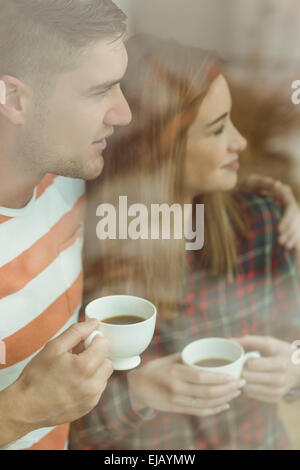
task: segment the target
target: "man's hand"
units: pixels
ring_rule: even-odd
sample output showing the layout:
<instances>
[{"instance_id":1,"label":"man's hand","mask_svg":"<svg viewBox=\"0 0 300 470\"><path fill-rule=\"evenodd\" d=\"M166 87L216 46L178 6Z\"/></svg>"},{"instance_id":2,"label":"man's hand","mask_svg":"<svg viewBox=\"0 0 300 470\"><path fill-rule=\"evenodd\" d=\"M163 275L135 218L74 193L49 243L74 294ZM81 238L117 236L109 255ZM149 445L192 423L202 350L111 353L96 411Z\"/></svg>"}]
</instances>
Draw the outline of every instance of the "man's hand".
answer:
<instances>
[{"instance_id":1,"label":"man's hand","mask_svg":"<svg viewBox=\"0 0 300 470\"><path fill-rule=\"evenodd\" d=\"M229 408L228 403L241 394L239 389L244 385L242 380L236 380L232 377L219 373L208 372L196 369L180 363L181 354L174 354L169 356L151 361L145 365L135 370L128 373L128 377L129 393L133 409L137 411L145 407L149 407L158 410L173 413L177 413L196 416L206 416L215 415Z\"/></svg>"},{"instance_id":2,"label":"man's hand","mask_svg":"<svg viewBox=\"0 0 300 470\"><path fill-rule=\"evenodd\" d=\"M39 354L35 356L25 368L15 384L20 395L23 409L22 414L24 420L34 428L47 427L71 422L86 414L96 406L107 384L109 378L113 372L112 362L105 358L109 348L109 343L106 338L95 337L90 346L80 354L72 354L72 349L82 341L86 339L97 326L97 320L89 321L75 324L59 336L49 342Z\"/></svg>"},{"instance_id":3,"label":"man's hand","mask_svg":"<svg viewBox=\"0 0 300 470\"><path fill-rule=\"evenodd\" d=\"M283 397L288 392L293 388L300 388L300 365L293 364L292 359L292 345L286 342L271 337L251 336L246 336L242 338L230 338L241 344L245 350L257 350L261 352L262 358L249 358L243 370L242 378L246 379L247 385L243 388L243 393L250 398L269 403L278 403Z\"/></svg>"},{"instance_id":4,"label":"man's hand","mask_svg":"<svg viewBox=\"0 0 300 470\"><path fill-rule=\"evenodd\" d=\"M275 197L282 201L285 206L285 212L282 219L279 224L278 228L279 232L279 243L289 249L295 249L300 251L300 208L290 187L273 178L255 174L251 174L243 183L242 187L246 189L256 190L261 194Z\"/></svg>"}]
</instances>

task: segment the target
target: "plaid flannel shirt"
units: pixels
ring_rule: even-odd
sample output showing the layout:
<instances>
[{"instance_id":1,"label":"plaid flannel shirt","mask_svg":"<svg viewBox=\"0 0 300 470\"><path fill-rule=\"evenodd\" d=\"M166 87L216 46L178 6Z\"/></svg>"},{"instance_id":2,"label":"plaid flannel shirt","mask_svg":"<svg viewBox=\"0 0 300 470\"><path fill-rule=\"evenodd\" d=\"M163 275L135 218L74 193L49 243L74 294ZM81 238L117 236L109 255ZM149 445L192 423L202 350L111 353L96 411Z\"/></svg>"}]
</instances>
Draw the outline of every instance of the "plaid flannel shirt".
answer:
<instances>
[{"instance_id":1,"label":"plaid flannel shirt","mask_svg":"<svg viewBox=\"0 0 300 470\"><path fill-rule=\"evenodd\" d=\"M247 239L238 238L238 276L233 284L222 278L213 278L200 266L198 252L189 252L190 272L187 281L187 293L181 307L172 320L164 321L158 319L156 330L152 343L143 355L143 363L164 356L179 352L190 342L203 337L240 337L244 335L268 335L291 343L300 338L300 298L299 275L293 255L278 244L277 226L282 214L282 206L270 197L261 197L248 192L238 194L242 211L252 210L250 233ZM114 372L96 408L86 416L71 425L70 449L174 450L231 449L259 449L270 450L290 448L289 439L284 427L278 416L278 406L251 399L242 394L232 402L229 410L215 416L201 417L157 411L152 419L144 417L130 407L126 372Z\"/></svg>"}]
</instances>

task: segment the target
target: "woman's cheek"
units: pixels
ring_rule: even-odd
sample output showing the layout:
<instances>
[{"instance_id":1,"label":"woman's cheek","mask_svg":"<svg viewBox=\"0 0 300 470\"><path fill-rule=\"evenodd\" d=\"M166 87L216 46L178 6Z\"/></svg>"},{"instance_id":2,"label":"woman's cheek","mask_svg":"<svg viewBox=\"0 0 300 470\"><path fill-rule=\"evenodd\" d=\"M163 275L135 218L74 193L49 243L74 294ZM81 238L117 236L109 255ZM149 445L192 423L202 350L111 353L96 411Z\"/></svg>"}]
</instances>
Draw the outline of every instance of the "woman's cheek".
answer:
<instances>
[{"instance_id":1,"label":"woman's cheek","mask_svg":"<svg viewBox=\"0 0 300 470\"><path fill-rule=\"evenodd\" d=\"M227 148L225 144L225 143L222 142L217 145L216 144L214 150L212 153L213 159L214 157L215 164L219 167L220 167L228 162L226 162Z\"/></svg>"}]
</instances>

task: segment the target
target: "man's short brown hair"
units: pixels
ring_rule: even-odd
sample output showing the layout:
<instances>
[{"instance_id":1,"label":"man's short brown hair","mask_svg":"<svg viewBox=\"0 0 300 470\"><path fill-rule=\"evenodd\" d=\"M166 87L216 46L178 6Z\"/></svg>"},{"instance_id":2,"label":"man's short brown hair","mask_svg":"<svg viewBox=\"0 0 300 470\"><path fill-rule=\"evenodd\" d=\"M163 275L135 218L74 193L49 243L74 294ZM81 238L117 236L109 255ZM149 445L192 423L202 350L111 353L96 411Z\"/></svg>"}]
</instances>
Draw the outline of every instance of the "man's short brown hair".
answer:
<instances>
[{"instance_id":1,"label":"man's short brown hair","mask_svg":"<svg viewBox=\"0 0 300 470\"><path fill-rule=\"evenodd\" d=\"M88 45L103 38L114 38L121 37L126 31L126 15L110 0L0 0L0 76L11 75L39 89L47 87L56 75L72 68L86 49Z\"/></svg>"}]
</instances>

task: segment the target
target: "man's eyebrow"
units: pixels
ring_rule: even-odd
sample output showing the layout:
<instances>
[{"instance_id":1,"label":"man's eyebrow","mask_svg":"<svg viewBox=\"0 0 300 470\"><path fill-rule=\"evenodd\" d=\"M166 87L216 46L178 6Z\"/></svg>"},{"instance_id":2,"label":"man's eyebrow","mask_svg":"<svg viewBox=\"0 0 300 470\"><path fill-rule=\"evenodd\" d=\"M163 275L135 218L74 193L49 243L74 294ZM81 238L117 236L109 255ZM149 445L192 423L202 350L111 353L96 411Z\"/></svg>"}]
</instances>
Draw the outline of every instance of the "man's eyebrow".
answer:
<instances>
[{"instance_id":1,"label":"man's eyebrow","mask_svg":"<svg viewBox=\"0 0 300 470\"><path fill-rule=\"evenodd\" d=\"M217 123L223 119L228 116L229 113L227 112L225 113L221 116L207 125L206 126L207 128L212 126L213 125Z\"/></svg>"},{"instance_id":2,"label":"man's eyebrow","mask_svg":"<svg viewBox=\"0 0 300 470\"><path fill-rule=\"evenodd\" d=\"M110 88L120 83L122 79L122 78L116 80L103 82L102 84L95 85L90 87L87 91L86 93L91 94L96 92L100 92Z\"/></svg>"}]
</instances>

